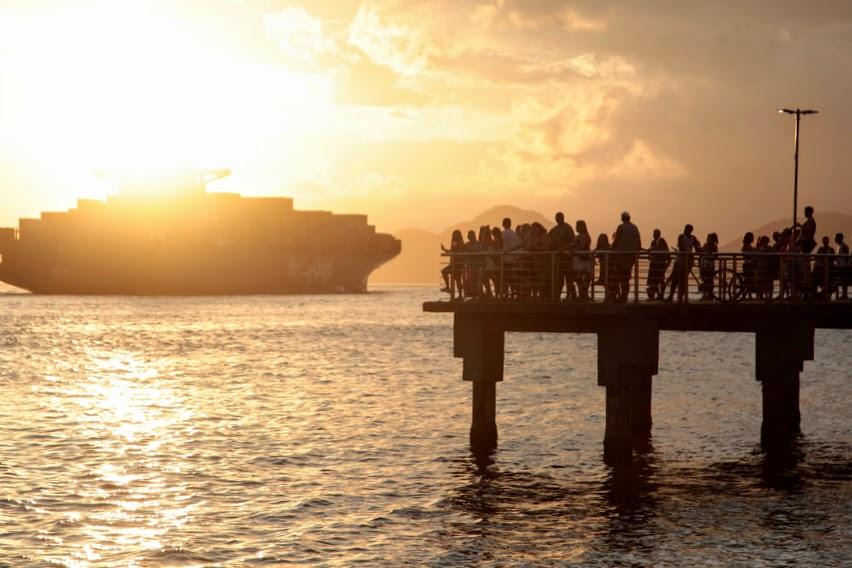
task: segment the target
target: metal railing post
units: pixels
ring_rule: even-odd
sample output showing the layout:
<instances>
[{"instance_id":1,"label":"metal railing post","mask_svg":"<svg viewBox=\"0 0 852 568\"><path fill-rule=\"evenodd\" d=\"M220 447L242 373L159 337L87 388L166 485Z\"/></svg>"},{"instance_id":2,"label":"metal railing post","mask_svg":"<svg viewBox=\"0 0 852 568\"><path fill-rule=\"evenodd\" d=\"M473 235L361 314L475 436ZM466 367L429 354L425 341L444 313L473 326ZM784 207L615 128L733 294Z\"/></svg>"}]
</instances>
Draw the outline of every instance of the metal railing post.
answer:
<instances>
[{"instance_id":1,"label":"metal railing post","mask_svg":"<svg viewBox=\"0 0 852 568\"><path fill-rule=\"evenodd\" d=\"M610 281L610 255L608 250L604 256L604 263L605 267L604 274L604 301L610 301L611 299L609 279Z\"/></svg>"}]
</instances>

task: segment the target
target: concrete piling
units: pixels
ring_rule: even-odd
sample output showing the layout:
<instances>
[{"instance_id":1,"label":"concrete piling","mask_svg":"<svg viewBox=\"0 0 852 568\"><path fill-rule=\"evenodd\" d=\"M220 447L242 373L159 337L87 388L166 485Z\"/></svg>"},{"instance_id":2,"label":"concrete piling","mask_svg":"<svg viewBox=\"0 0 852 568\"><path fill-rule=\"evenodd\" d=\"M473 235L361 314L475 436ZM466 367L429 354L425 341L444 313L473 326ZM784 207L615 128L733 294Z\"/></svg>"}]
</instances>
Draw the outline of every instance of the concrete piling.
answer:
<instances>
[{"instance_id":1,"label":"concrete piling","mask_svg":"<svg viewBox=\"0 0 852 568\"><path fill-rule=\"evenodd\" d=\"M762 383L763 413L761 440L765 447L790 442L800 432L799 384L804 362L814 357L814 329L818 327L844 329L852 328L852 306L814 304L706 305L698 304L672 305L652 304L644 305L582 304L535 302L482 302L462 303L432 302L424 304L425 311L454 312L454 355L463 359L463 379L472 382L472 402L470 442L474 450L491 450L497 445L496 404L496 384L503 380L505 335L506 331L527 332L596 333L598 338L598 384L606 389L606 420L604 438L604 457L608 460L630 459L634 451L646 445L650 438L653 376L658 372L660 330L749 332L756 333L756 379Z\"/></svg>"}]
</instances>

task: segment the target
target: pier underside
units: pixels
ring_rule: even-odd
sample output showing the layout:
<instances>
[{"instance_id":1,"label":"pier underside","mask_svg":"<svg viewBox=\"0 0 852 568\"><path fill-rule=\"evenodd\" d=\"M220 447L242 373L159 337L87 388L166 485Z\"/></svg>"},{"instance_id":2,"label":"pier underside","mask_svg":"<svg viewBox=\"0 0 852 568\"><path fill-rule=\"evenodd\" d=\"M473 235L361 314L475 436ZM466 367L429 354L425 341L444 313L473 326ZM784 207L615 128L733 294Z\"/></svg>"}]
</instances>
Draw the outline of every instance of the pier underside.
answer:
<instances>
[{"instance_id":1,"label":"pier underside","mask_svg":"<svg viewBox=\"0 0 852 568\"><path fill-rule=\"evenodd\" d=\"M767 448L789 444L800 431L799 378L805 361L814 359L814 329L819 328L852 329L852 303L790 303L768 304L764 302L729 304L628 304L474 301L470 302L426 302L423 311L454 313L454 355L463 359L463 379L473 382L471 440L474 451L487 451L496 447L498 437L496 421L496 383L503 380L504 332L540 332L595 333L598 338L598 384L606 389L606 424L604 438L604 456L608 460L630 459L634 448L647 443L652 428L651 397L653 376L658 372L660 331L750 332L756 334L756 379L762 383L763 402L762 443Z\"/></svg>"}]
</instances>

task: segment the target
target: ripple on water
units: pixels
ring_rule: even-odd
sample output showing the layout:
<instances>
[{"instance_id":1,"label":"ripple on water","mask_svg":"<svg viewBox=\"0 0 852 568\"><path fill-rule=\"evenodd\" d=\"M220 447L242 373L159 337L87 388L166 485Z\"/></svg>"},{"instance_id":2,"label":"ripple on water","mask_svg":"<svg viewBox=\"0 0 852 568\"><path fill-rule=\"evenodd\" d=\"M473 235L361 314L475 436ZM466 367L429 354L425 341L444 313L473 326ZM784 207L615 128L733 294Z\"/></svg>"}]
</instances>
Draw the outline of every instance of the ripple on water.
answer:
<instances>
[{"instance_id":1,"label":"ripple on water","mask_svg":"<svg viewBox=\"0 0 852 568\"><path fill-rule=\"evenodd\" d=\"M816 360L806 365L802 383L803 439L790 453L766 456L757 449L761 402L752 367L753 338L747 335L662 334L660 368L654 387L654 433L651 445L629 466L609 467L602 462L603 393L596 383L595 336L535 334L507 335L506 380L497 387L501 447L491 457L471 457L468 446L470 384L459 380L460 363L452 357L451 318L420 313L420 303L434 292L413 288L363 296L208 298L98 298L3 296L4 314L0 326L0 502L0 566L383 565L547 565L620 566L651 565L842 565L852 554L852 483L848 369L852 367L852 332L817 332Z\"/></svg>"}]
</instances>

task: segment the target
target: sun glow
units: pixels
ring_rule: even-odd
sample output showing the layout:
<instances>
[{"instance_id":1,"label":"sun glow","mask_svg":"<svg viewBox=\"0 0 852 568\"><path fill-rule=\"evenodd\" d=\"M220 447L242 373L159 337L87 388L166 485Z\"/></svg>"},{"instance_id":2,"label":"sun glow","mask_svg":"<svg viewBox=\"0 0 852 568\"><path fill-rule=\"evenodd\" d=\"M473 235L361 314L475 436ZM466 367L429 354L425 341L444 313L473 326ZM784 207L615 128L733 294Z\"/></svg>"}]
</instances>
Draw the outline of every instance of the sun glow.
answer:
<instances>
[{"instance_id":1,"label":"sun glow","mask_svg":"<svg viewBox=\"0 0 852 568\"><path fill-rule=\"evenodd\" d=\"M107 172L111 175L139 175L176 167L231 166L250 160L252 153L270 141L323 128L328 121L328 107L334 91L331 76L301 72L239 51L190 15L164 7L153 8L143 3L106 2L63 10L24 9L16 13L16 22L2 26L18 35L0 41L0 50L14 49L6 70L19 79L12 87L4 88L8 115L3 117L4 128L12 128L18 145L30 154L30 158L67 175L73 172Z\"/></svg>"}]
</instances>

